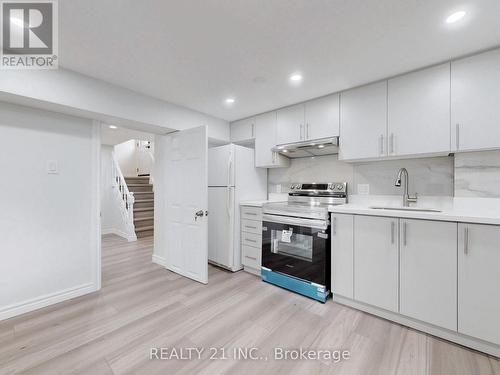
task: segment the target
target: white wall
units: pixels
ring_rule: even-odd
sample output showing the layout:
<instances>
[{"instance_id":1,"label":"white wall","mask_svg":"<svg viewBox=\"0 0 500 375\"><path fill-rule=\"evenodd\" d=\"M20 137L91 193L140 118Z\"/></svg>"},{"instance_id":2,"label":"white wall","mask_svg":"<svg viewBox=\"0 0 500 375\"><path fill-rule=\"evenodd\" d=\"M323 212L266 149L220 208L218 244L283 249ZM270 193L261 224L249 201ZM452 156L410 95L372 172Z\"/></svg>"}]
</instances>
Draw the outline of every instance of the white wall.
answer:
<instances>
[{"instance_id":1,"label":"white wall","mask_svg":"<svg viewBox=\"0 0 500 375\"><path fill-rule=\"evenodd\" d=\"M103 145L101 148L101 176L100 174L101 190L100 194L101 202L101 230L102 234L106 234L113 233L129 239L130 234L122 218L118 199L116 198L112 179L113 179L111 167L112 165L112 160L113 146Z\"/></svg>"},{"instance_id":2,"label":"white wall","mask_svg":"<svg viewBox=\"0 0 500 375\"><path fill-rule=\"evenodd\" d=\"M7 70L0 71L0 100L99 120L107 123L125 126L148 132L163 134L172 130L181 130L206 125L208 129L208 137L229 141L229 123L224 120L196 111L164 101L137 93L81 74L60 68L56 70L23 71Z\"/></svg>"},{"instance_id":3,"label":"white wall","mask_svg":"<svg viewBox=\"0 0 500 375\"><path fill-rule=\"evenodd\" d=\"M98 126L91 121L4 103L0 103L0 138L2 142L0 149L0 215L0 320L9 317L96 290L100 287L99 251L100 247L99 212L99 139ZM47 174L47 164L48 160L58 160L58 174Z\"/></svg>"},{"instance_id":4,"label":"white wall","mask_svg":"<svg viewBox=\"0 0 500 375\"><path fill-rule=\"evenodd\" d=\"M132 177L137 176L137 155L135 141L133 139L117 145L114 147L115 155L121 170L124 177Z\"/></svg>"}]
</instances>

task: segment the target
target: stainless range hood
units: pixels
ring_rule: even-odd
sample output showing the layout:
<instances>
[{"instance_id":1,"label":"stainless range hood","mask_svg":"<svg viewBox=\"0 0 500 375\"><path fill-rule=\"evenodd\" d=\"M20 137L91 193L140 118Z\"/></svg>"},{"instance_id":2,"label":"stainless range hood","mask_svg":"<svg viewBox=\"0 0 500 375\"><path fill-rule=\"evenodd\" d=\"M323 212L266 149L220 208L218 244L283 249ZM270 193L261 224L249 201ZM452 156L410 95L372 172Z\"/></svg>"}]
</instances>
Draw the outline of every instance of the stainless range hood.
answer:
<instances>
[{"instance_id":1,"label":"stainless range hood","mask_svg":"<svg viewBox=\"0 0 500 375\"><path fill-rule=\"evenodd\" d=\"M271 150L277 152L289 158L296 158L327 155L338 154L339 137L331 137L329 138L325 138L314 140L278 145Z\"/></svg>"}]
</instances>

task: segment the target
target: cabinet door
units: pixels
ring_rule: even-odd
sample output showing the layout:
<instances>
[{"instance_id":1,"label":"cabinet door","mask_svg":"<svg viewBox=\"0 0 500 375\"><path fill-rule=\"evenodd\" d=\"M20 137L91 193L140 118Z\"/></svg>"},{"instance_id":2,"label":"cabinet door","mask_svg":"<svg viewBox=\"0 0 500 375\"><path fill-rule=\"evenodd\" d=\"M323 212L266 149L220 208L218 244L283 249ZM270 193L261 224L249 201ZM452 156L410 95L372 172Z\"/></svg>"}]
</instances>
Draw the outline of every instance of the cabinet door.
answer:
<instances>
[{"instance_id":1,"label":"cabinet door","mask_svg":"<svg viewBox=\"0 0 500 375\"><path fill-rule=\"evenodd\" d=\"M334 94L305 103L305 139L318 139L337 136L339 135L339 94Z\"/></svg>"},{"instance_id":2,"label":"cabinet door","mask_svg":"<svg viewBox=\"0 0 500 375\"><path fill-rule=\"evenodd\" d=\"M239 143L249 141L255 138L255 118L248 118L231 123L230 128L230 138L232 143Z\"/></svg>"},{"instance_id":3,"label":"cabinet door","mask_svg":"<svg viewBox=\"0 0 500 375\"><path fill-rule=\"evenodd\" d=\"M459 224L458 279L458 309L459 313L458 332L500 345L500 326L499 322L500 312L500 299L499 295L500 277L500 226L465 224Z\"/></svg>"},{"instance_id":4,"label":"cabinet door","mask_svg":"<svg viewBox=\"0 0 500 375\"><path fill-rule=\"evenodd\" d=\"M341 133L340 142L339 159L344 160L354 160L376 158L387 155L387 81L381 82L346 91L341 94L340 133Z\"/></svg>"},{"instance_id":5,"label":"cabinet door","mask_svg":"<svg viewBox=\"0 0 500 375\"><path fill-rule=\"evenodd\" d=\"M400 224L401 251L400 268L400 313L419 320L452 330L457 330L457 223L401 219Z\"/></svg>"},{"instance_id":6,"label":"cabinet door","mask_svg":"<svg viewBox=\"0 0 500 375\"><path fill-rule=\"evenodd\" d=\"M441 65L388 80L388 121L389 155L411 155L450 152L450 63Z\"/></svg>"},{"instance_id":7,"label":"cabinet door","mask_svg":"<svg viewBox=\"0 0 500 375\"><path fill-rule=\"evenodd\" d=\"M304 108L304 104L300 104L281 109L277 111L277 144L285 144L305 140Z\"/></svg>"},{"instance_id":8,"label":"cabinet door","mask_svg":"<svg viewBox=\"0 0 500 375\"><path fill-rule=\"evenodd\" d=\"M496 50L453 62L451 66L451 99L452 131L452 150L476 150L500 147L500 50Z\"/></svg>"},{"instance_id":9,"label":"cabinet door","mask_svg":"<svg viewBox=\"0 0 500 375\"><path fill-rule=\"evenodd\" d=\"M331 219L331 290L334 295L339 295L353 299L353 224L354 218L352 215L340 214L332 214Z\"/></svg>"},{"instance_id":10,"label":"cabinet door","mask_svg":"<svg viewBox=\"0 0 500 375\"><path fill-rule=\"evenodd\" d=\"M354 299L394 312L398 312L398 264L399 260L398 247L398 219L392 218L365 216L354 216Z\"/></svg>"},{"instance_id":11,"label":"cabinet door","mask_svg":"<svg viewBox=\"0 0 500 375\"><path fill-rule=\"evenodd\" d=\"M276 146L276 112L271 112L262 114L255 117L255 129L256 133L255 144L255 166L266 168L285 167L289 165L289 159L275 152L272 152L271 149Z\"/></svg>"}]
</instances>

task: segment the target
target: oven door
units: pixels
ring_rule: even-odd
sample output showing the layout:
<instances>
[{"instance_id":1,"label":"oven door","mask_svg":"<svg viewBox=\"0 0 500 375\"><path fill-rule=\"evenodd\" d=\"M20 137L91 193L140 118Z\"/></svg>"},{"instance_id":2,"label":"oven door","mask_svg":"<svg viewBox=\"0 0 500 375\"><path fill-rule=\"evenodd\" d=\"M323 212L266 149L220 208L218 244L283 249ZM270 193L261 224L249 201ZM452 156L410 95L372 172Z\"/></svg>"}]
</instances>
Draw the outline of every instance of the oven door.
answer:
<instances>
[{"instance_id":1,"label":"oven door","mask_svg":"<svg viewBox=\"0 0 500 375\"><path fill-rule=\"evenodd\" d=\"M262 266L273 271L278 272L321 285L329 287L329 283L330 245L328 223L323 220L306 219L274 215L263 215L262 244Z\"/></svg>"}]
</instances>

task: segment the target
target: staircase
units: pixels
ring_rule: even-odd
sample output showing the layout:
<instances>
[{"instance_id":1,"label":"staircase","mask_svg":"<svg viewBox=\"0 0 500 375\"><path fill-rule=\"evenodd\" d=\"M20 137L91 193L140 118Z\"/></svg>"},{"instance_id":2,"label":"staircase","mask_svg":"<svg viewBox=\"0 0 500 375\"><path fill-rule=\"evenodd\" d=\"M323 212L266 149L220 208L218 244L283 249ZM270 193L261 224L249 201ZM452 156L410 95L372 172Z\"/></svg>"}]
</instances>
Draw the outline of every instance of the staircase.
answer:
<instances>
[{"instance_id":1,"label":"staircase","mask_svg":"<svg viewBox=\"0 0 500 375\"><path fill-rule=\"evenodd\" d=\"M150 177L124 177L129 190L134 196L133 214L135 231L137 238L149 237L154 235L154 197L153 186L150 182Z\"/></svg>"}]
</instances>

